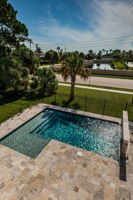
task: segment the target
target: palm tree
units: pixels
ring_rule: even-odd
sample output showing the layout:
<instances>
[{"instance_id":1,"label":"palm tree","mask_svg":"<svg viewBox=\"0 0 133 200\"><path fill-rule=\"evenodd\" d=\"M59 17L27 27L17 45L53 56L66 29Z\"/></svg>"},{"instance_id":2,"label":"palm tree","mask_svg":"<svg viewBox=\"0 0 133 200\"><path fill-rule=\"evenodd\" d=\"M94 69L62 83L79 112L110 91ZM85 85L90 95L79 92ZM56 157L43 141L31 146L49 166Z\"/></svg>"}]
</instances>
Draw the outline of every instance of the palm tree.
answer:
<instances>
[{"instance_id":1,"label":"palm tree","mask_svg":"<svg viewBox=\"0 0 133 200\"><path fill-rule=\"evenodd\" d=\"M30 39L28 39L28 41L30 45L30 49L31 51L31 46L33 43L34 42Z\"/></svg>"},{"instance_id":2,"label":"palm tree","mask_svg":"<svg viewBox=\"0 0 133 200\"><path fill-rule=\"evenodd\" d=\"M27 90L28 86L29 78L29 72L28 68L24 67L22 67L21 70L21 76L22 82L24 86L24 90Z\"/></svg>"},{"instance_id":3,"label":"palm tree","mask_svg":"<svg viewBox=\"0 0 133 200\"><path fill-rule=\"evenodd\" d=\"M70 100L73 100L74 98L74 90L76 79L76 75L79 75L81 78L86 79L90 76L90 70L87 68L85 68L83 59L81 59L78 55L74 54L72 54L72 55L68 57L64 62L63 60L61 74L65 81L70 77L71 79L71 85Z\"/></svg>"},{"instance_id":4,"label":"palm tree","mask_svg":"<svg viewBox=\"0 0 133 200\"><path fill-rule=\"evenodd\" d=\"M47 94L51 94L56 90L58 85L58 81L57 81L55 73L50 69L48 68L41 68L43 69L38 69L36 76L37 80L36 79L36 83L37 81L41 89L41 92L43 96L47 93Z\"/></svg>"},{"instance_id":5,"label":"palm tree","mask_svg":"<svg viewBox=\"0 0 133 200\"><path fill-rule=\"evenodd\" d=\"M104 49L102 49L103 54L104 54L106 50Z\"/></svg>"},{"instance_id":6,"label":"palm tree","mask_svg":"<svg viewBox=\"0 0 133 200\"><path fill-rule=\"evenodd\" d=\"M58 53L59 56L60 47L57 47Z\"/></svg>"}]
</instances>

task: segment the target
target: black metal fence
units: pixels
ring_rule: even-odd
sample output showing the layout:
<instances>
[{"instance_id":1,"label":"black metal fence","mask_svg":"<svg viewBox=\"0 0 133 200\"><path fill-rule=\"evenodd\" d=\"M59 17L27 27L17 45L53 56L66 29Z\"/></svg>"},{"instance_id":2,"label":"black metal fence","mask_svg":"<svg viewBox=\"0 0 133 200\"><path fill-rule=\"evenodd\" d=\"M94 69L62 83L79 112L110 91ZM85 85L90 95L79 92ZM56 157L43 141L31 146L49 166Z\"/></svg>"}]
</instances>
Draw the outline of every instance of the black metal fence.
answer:
<instances>
[{"instance_id":1,"label":"black metal fence","mask_svg":"<svg viewBox=\"0 0 133 200\"><path fill-rule=\"evenodd\" d=\"M52 95L54 96L44 98L43 97L42 102L46 103L63 107L66 107L74 109L81 110L94 113L111 116L121 118L123 110L128 110L129 120L133 121L133 106L132 102L122 101L112 101L108 99L101 98L101 99L77 96L77 94L74 99L71 102L69 96L64 94L59 93L57 94Z\"/></svg>"},{"instance_id":2,"label":"black metal fence","mask_svg":"<svg viewBox=\"0 0 133 200\"><path fill-rule=\"evenodd\" d=\"M103 115L111 116L121 118L123 110L127 110L128 112L129 120L133 122L133 102L132 98L127 98L127 101L123 100L119 101L116 98L113 102L109 99L105 99L102 95L101 98L95 97L93 98L85 96L81 96L75 95L75 96L74 100L70 101L70 98L68 94L57 93L52 95L53 96L49 96L42 98L42 96L38 93L34 93L34 91L32 95L32 93L27 93L27 95L20 94L19 96L11 93L11 95L4 96L5 98L0 99L0 105L6 104L11 102L13 107L8 114L7 112L9 118L10 117L16 113L20 112L24 109L38 103L43 102L48 104L57 105L62 107L66 107L79 110L95 113ZM0 110L1 114L6 112L7 110L6 106ZM4 119L2 115L2 117L2 122ZM7 119L7 116L5 116L5 119Z\"/></svg>"}]
</instances>

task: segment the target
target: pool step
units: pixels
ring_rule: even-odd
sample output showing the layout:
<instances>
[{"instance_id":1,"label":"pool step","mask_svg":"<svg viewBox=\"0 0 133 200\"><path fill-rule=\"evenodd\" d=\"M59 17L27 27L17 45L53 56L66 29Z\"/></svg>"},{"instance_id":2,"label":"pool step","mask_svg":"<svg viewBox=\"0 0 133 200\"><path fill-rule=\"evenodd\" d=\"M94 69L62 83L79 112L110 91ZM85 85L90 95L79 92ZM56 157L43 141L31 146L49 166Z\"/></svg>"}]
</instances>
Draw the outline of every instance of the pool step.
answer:
<instances>
[{"instance_id":1,"label":"pool step","mask_svg":"<svg viewBox=\"0 0 133 200\"><path fill-rule=\"evenodd\" d=\"M51 120L52 118L53 120L53 118L56 114L55 112L53 115L53 112L50 116L49 115L45 121L42 121L44 122L40 124L42 125L40 125L35 129L34 130L32 133L32 134L36 133L34 134L38 134L43 128L47 126L47 123L48 125Z\"/></svg>"},{"instance_id":2,"label":"pool step","mask_svg":"<svg viewBox=\"0 0 133 200\"><path fill-rule=\"evenodd\" d=\"M37 129L35 128L39 126L39 123L40 125L42 121L43 122L49 114L49 110L45 110L45 112L40 113L39 117L38 115L33 118L33 120L29 121L28 125L29 123L29 128L28 126L29 130L29 134L33 132L35 130L33 129Z\"/></svg>"},{"instance_id":3,"label":"pool step","mask_svg":"<svg viewBox=\"0 0 133 200\"><path fill-rule=\"evenodd\" d=\"M47 122L49 118L53 115L54 115L53 112L51 113L45 113L49 115L46 117L45 116L45 120L41 122L38 126L34 128L34 130L30 132L30 134L34 133L38 128L40 130L43 126L45 123L46 122ZM37 130L37 132L38 132L38 131Z\"/></svg>"},{"instance_id":4,"label":"pool step","mask_svg":"<svg viewBox=\"0 0 133 200\"><path fill-rule=\"evenodd\" d=\"M41 134L41 135L49 128L55 124L57 120L61 119L61 121L64 117L68 120L70 119L67 117L65 117L67 116L61 113L60 114L58 113L59 114L55 113L54 117L53 115L52 117L48 122L48 123L43 126L37 133ZM75 118L74 120L70 120L73 121L75 122Z\"/></svg>"},{"instance_id":5,"label":"pool step","mask_svg":"<svg viewBox=\"0 0 133 200\"><path fill-rule=\"evenodd\" d=\"M41 135L49 128L53 126L58 119L56 115L54 118L53 116L53 119L48 122L50 123L47 123L47 124L44 128L39 131L39 132Z\"/></svg>"},{"instance_id":6,"label":"pool step","mask_svg":"<svg viewBox=\"0 0 133 200\"><path fill-rule=\"evenodd\" d=\"M57 119L57 115L56 114L47 122L49 123L45 124L46 125L42 127L38 132L38 133L42 134L42 132L44 132L47 128L48 127L52 124L55 119Z\"/></svg>"}]
</instances>

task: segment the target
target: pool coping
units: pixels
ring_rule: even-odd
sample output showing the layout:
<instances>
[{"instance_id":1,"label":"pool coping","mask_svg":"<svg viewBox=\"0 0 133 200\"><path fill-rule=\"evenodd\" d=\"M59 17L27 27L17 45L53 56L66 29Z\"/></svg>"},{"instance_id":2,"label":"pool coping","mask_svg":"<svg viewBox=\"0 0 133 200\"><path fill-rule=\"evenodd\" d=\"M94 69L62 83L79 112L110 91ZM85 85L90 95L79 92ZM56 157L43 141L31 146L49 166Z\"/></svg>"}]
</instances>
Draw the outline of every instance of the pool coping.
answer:
<instances>
[{"instance_id":1,"label":"pool coping","mask_svg":"<svg viewBox=\"0 0 133 200\"><path fill-rule=\"evenodd\" d=\"M96 118L103 120L112 122L120 124L122 123L122 120L120 118L112 117L104 115L94 113L83 111L78 110L74 109L67 108L53 105L50 105L46 104L47 106L47 108L51 108L52 109L61 111L70 113L75 114L81 115L89 117Z\"/></svg>"},{"instance_id":2,"label":"pool coping","mask_svg":"<svg viewBox=\"0 0 133 200\"><path fill-rule=\"evenodd\" d=\"M129 126L128 117L128 113L127 111L123 111L122 126L122 136L121 151L121 157L125 159L128 159L128 157L130 146L130 133Z\"/></svg>"}]
</instances>

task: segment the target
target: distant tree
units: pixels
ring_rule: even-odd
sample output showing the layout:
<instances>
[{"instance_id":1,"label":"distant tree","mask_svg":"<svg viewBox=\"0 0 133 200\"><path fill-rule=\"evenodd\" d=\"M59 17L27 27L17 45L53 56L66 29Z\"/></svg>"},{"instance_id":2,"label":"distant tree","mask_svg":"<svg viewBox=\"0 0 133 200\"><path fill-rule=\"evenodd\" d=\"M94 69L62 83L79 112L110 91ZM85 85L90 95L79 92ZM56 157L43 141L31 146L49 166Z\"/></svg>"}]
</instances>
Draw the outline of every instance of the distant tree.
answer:
<instances>
[{"instance_id":1,"label":"distant tree","mask_svg":"<svg viewBox=\"0 0 133 200\"><path fill-rule=\"evenodd\" d=\"M81 78L86 79L90 76L90 70L84 66L84 62L78 55L74 54L73 54L69 57L64 61L63 61L61 74L65 81L70 77L71 79L71 87L70 98L71 100L74 99L74 92L76 77L76 75L79 75Z\"/></svg>"},{"instance_id":2,"label":"distant tree","mask_svg":"<svg viewBox=\"0 0 133 200\"><path fill-rule=\"evenodd\" d=\"M63 53L63 49L62 49L59 47L57 47L58 55L58 60L61 60L62 58Z\"/></svg>"},{"instance_id":3,"label":"distant tree","mask_svg":"<svg viewBox=\"0 0 133 200\"><path fill-rule=\"evenodd\" d=\"M60 52L60 47L57 47L58 52L58 56Z\"/></svg>"},{"instance_id":4,"label":"distant tree","mask_svg":"<svg viewBox=\"0 0 133 200\"><path fill-rule=\"evenodd\" d=\"M97 55L97 59L101 59L102 57L102 52L100 50Z\"/></svg>"},{"instance_id":5,"label":"distant tree","mask_svg":"<svg viewBox=\"0 0 133 200\"><path fill-rule=\"evenodd\" d=\"M85 54L82 52L80 52L79 55L80 58L85 59Z\"/></svg>"},{"instance_id":6,"label":"distant tree","mask_svg":"<svg viewBox=\"0 0 133 200\"><path fill-rule=\"evenodd\" d=\"M31 51L31 46L33 43L34 42L30 39L28 39L28 41L30 45L30 49Z\"/></svg>"},{"instance_id":7,"label":"distant tree","mask_svg":"<svg viewBox=\"0 0 133 200\"><path fill-rule=\"evenodd\" d=\"M106 50L106 54L108 57L108 52L110 51Z\"/></svg>"},{"instance_id":8,"label":"distant tree","mask_svg":"<svg viewBox=\"0 0 133 200\"><path fill-rule=\"evenodd\" d=\"M22 64L22 66L28 68L28 69L30 73L30 74L34 74L36 71L39 65L39 61L38 57L34 54L34 52L28 49L25 45L21 45L19 49L19 51L15 51L14 54L14 55L18 57Z\"/></svg>"},{"instance_id":9,"label":"distant tree","mask_svg":"<svg viewBox=\"0 0 133 200\"><path fill-rule=\"evenodd\" d=\"M54 63L58 62L59 58L58 53L56 51L50 50L46 52L45 55L45 61L46 59L49 63L50 64L54 64Z\"/></svg>"},{"instance_id":10,"label":"distant tree","mask_svg":"<svg viewBox=\"0 0 133 200\"><path fill-rule=\"evenodd\" d=\"M42 52L42 49L40 48L38 44L36 44L36 51L38 54L39 56Z\"/></svg>"},{"instance_id":11,"label":"distant tree","mask_svg":"<svg viewBox=\"0 0 133 200\"><path fill-rule=\"evenodd\" d=\"M113 69L115 69L115 66L113 62L111 65L112 70Z\"/></svg>"},{"instance_id":12,"label":"distant tree","mask_svg":"<svg viewBox=\"0 0 133 200\"><path fill-rule=\"evenodd\" d=\"M94 64L93 66L93 64L89 64L87 67L90 69L93 69Z\"/></svg>"},{"instance_id":13,"label":"distant tree","mask_svg":"<svg viewBox=\"0 0 133 200\"><path fill-rule=\"evenodd\" d=\"M117 49L113 51L113 58L117 60L120 60L121 58L121 50Z\"/></svg>"},{"instance_id":14,"label":"distant tree","mask_svg":"<svg viewBox=\"0 0 133 200\"><path fill-rule=\"evenodd\" d=\"M102 49L102 53L105 54L106 50L104 49Z\"/></svg>"},{"instance_id":15,"label":"distant tree","mask_svg":"<svg viewBox=\"0 0 133 200\"><path fill-rule=\"evenodd\" d=\"M59 59L61 62L63 54L63 49L60 49L59 54Z\"/></svg>"},{"instance_id":16,"label":"distant tree","mask_svg":"<svg viewBox=\"0 0 133 200\"><path fill-rule=\"evenodd\" d=\"M79 54L79 52L78 51L74 51L73 55L74 54L78 56Z\"/></svg>"},{"instance_id":17,"label":"distant tree","mask_svg":"<svg viewBox=\"0 0 133 200\"><path fill-rule=\"evenodd\" d=\"M86 59L89 60L94 59L96 56L94 52L92 51L94 50L89 50L87 56L86 54Z\"/></svg>"},{"instance_id":18,"label":"distant tree","mask_svg":"<svg viewBox=\"0 0 133 200\"><path fill-rule=\"evenodd\" d=\"M73 54L70 52L65 52L63 53L61 59L62 57L62 61L63 61L67 58Z\"/></svg>"},{"instance_id":19,"label":"distant tree","mask_svg":"<svg viewBox=\"0 0 133 200\"><path fill-rule=\"evenodd\" d=\"M110 50L110 54L112 54L113 50L111 48Z\"/></svg>"},{"instance_id":20,"label":"distant tree","mask_svg":"<svg viewBox=\"0 0 133 200\"><path fill-rule=\"evenodd\" d=\"M99 63L97 63L98 68L101 64Z\"/></svg>"}]
</instances>

